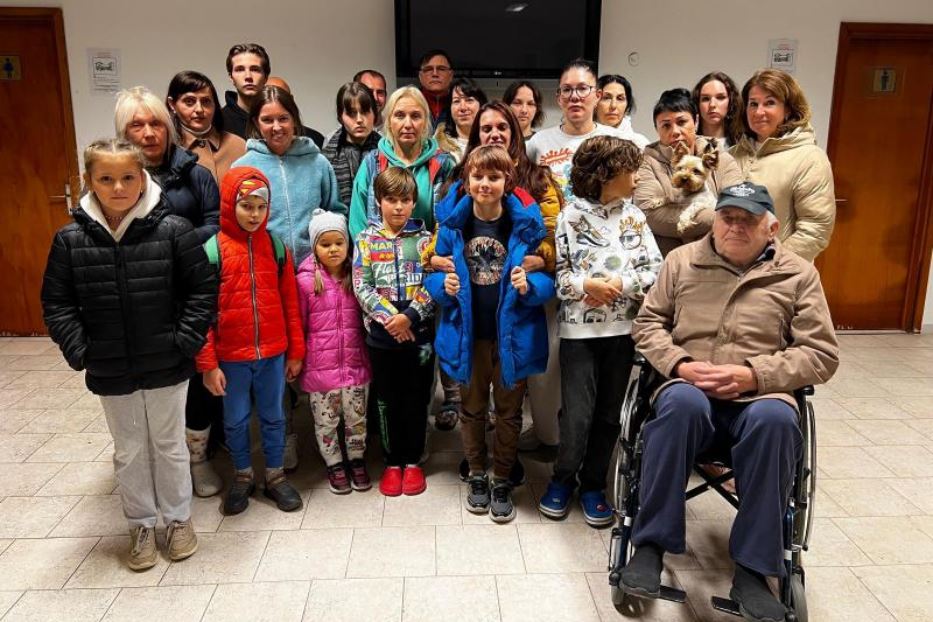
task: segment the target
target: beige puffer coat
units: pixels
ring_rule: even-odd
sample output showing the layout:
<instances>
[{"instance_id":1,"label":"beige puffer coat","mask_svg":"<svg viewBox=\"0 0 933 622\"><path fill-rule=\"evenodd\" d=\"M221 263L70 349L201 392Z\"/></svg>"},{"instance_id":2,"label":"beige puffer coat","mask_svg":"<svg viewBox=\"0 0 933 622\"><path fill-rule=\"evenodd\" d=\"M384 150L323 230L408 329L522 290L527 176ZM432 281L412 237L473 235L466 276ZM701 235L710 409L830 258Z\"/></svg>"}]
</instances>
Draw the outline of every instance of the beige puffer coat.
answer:
<instances>
[{"instance_id":1,"label":"beige puffer coat","mask_svg":"<svg viewBox=\"0 0 933 622\"><path fill-rule=\"evenodd\" d=\"M639 171L639 178L634 194L634 202L645 213L648 225L654 235L662 254L666 256L674 248L703 236L710 230L713 220L713 210L705 209L697 214L695 225L682 234L678 232L677 225L681 214L688 206L681 191L673 186L671 180L673 169L671 163L673 149L657 141L645 147L644 160ZM707 188L717 197L723 188L740 183L745 180L731 154L720 152L718 165L707 181ZM708 138L697 136L694 153L702 153L706 146Z\"/></svg>"},{"instance_id":2,"label":"beige puffer coat","mask_svg":"<svg viewBox=\"0 0 933 622\"><path fill-rule=\"evenodd\" d=\"M668 255L654 286L648 293L633 326L632 335L640 352L664 377L671 378L677 364L685 360L706 361L715 364L749 365L754 371L758 385L757 395L739 398L746 400L768 397L782 399L795 406L790 392L807 385L824 383L832 377L839 365L838 345L830 314L816 268L777 242L760 259L744 272L728 263L714 251L711 233L700 240L677 248Z\"/></svg>"},{"instance_id":3,"label":"beige puffer coat","mask_svg":"<svg viewBox=\"0 0 933 622\"><path fill-rule=\"evenodd\" d=\"M779 237L786 247L811 262L828 246L834 225L836 209L832 168L825 152L817 145L812 127L804 126L782 136L769 138L759 144L747 135L730 150L741 170L744 179L767 187L774 202L776 216L780 222Z\"/></svg>"}]
</instances>

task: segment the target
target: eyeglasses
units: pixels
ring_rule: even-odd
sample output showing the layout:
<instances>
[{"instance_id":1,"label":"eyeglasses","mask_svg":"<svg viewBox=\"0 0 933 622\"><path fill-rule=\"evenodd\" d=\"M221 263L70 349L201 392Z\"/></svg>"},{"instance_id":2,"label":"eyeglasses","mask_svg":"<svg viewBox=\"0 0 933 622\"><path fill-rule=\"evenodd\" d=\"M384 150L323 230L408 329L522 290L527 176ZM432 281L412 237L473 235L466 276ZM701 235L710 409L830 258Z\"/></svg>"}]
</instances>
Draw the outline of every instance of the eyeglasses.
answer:
<instances>
[{"instance_id":1,"label":"eyeglasses","mask_svg":"<svg viewBox=\"0 0 933 622\"><path fill-rule=\"evenodd\" d=\"M441 74L445 74L451 71L451 67L442 65L433 66L431 65L427 65L420 68L420 72L426 74L430 74L434 73Z\"/></svg>"},{"instance_id":2,"label":"eyeglasses","mask_svg":"<svg viewBox=\"0 0 933 622\"><path fill-rule=\"evenodd\" d=\"M559 96L564 99L570 99L573 94L582 99L585 98L595 90L595 86L587 84L581 84L574 87L568 85L562 86L558 89Z\"/></svg>"}]
</instances>

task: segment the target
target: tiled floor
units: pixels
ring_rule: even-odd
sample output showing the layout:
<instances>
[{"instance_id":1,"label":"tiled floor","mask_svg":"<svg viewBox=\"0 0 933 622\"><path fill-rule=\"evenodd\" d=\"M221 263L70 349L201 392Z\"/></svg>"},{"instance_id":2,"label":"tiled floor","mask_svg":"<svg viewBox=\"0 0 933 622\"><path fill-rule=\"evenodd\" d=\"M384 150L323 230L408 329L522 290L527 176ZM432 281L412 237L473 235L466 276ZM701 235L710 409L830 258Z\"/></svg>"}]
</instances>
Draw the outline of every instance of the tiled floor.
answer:
<instances>
[{"instance_id":1,"label":"tiled floor","mask_svg":"<svg viewBox=\"0 0 933 622\"><path fill-rule=\"evenodd\" d=\"M193 518L200 535L200 551L189 560L173 564L163 558L150 572L132 573L121 562L128 542L110 461L112 450L98 401L83 388L83 377L70 371L46 339L0 339L0 613L4 620L325 620L329 621L416 620L621 620L610 602L606 574L608 532L588 529L576 511L563 523L541 519L533 506L548 475L548 465L527 460L530 484L517 492L518 517L511 525L497 525L462 510L463 489L454 472L459 459L457 434L433 434L427 493L415 498L384 499L376 491L340 497L328 493L306 420L301 422L303 463L294 478L307 502L304 511L283 515L258 495L245 515L225 518L218 513L219 498L195 501ZM819 621L933 620L933 336L842 336L843 362L834 381L816 391L820 481L812 549L806 556L810 620ZM688 554L669 558L667 580L688 590L688 604L650 603L639 615L646 620L726 620L708 606L710 594L726 595L731 571L727 550L729 507L708 494L689 503Z\"/></svg>"}]
</instances>

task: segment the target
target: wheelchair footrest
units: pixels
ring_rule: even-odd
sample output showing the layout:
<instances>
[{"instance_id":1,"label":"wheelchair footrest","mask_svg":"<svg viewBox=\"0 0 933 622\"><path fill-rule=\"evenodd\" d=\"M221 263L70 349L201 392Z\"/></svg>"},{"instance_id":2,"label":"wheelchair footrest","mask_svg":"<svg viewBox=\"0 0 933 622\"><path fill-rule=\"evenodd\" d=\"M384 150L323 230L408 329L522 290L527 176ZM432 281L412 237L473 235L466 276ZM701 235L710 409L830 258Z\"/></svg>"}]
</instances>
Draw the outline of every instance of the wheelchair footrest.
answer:
<instances>
[{"instance_id":1,"label":"wheelchair footrest","mask_svg":"<svg viewBox=\"0 0 933 622\"><path fill-rule=\"evenodd\" d=\"M742 615L738 604L733 600L716 596L711 596L711 604L714 609L722 612L737 616L741 616Z\"/></svg>"},{"instance_id":2,"label":"wheelchair footrest","mask_svg":"<svg viewBox=\"0 0 933 622\"><path fill-rule=\"evenodd\" d=\"M682 590L662 585L660 588L659 597L660 599L679 603L684 603L686 600L686 593Z\"/></svg>"}]
</instances>

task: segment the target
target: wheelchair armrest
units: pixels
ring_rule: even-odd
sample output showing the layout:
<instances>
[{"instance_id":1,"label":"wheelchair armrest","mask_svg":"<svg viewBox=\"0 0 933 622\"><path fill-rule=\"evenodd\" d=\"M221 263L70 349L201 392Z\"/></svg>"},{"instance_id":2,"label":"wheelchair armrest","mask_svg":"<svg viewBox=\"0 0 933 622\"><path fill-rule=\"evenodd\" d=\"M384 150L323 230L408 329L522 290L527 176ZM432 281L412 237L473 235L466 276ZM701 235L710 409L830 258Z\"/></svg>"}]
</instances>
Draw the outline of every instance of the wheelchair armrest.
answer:
<instances>
[{"instance_id":1,"label":"wheelchair armrest","mask_svg":"<svg viewBox=\"0 0 933 622\"><path fill-rule=\"evenodd\" d=\"M632 365L641 367L647 365L647 360L640 352L636 350L632 361Z\"/></svg>"},{"instance_id":2,"label":"wheelchair armrest","mask_svg":"<svg viewBox=\"0 0 933 622\"><path fill-rule=\"evenodd\" d=\"M799 388L795 393L799 392L803 396L813 396L815 393L815 389L813 385L809 385Z\"/></svg>"}]
</instances>

